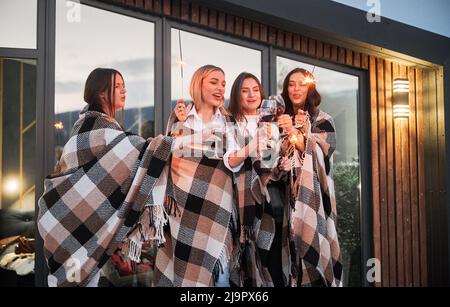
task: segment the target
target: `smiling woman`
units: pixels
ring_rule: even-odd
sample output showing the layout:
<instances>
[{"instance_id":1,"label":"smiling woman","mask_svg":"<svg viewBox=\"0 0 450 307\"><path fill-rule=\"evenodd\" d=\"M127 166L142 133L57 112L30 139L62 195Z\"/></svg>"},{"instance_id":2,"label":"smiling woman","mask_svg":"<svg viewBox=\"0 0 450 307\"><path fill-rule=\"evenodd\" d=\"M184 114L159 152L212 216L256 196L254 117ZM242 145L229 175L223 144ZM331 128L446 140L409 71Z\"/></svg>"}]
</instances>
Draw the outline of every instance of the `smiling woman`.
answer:
<instances>
[{"instance_id":1,"label":"smiling woman","mask_svg":"<svg viewBox=\"0 0 450 307\"><path fill-rule=\"evenodd\" d=\"M69 18L74 6L67 6L67 1L56 1L55 92L55 121L54 125L55 141L55 164L62 154L62 147L68 140L74 123L78 120L80 111L89 99L90 92L83 93L86 78L93 69L99 67L110 67L122 73L117 76L116 84L117 100L114 100L114 108L117 112L116 117L125 130L138 134L146 138L154 136L154 81L155 27L154 23L126 16L86 5L80 5L80 19ZM105 278L100 279L100 285L129 286L150 286L151 278L150 269L152 264L154 251L144 245L142 255L141 264L134 268L131 267L131 262L120 253L112 255L111 259L103 268ZM126 107L122 109L126 99ZM102 93L107 96L112 93ZM115 110L104 110L108 112Z\"/></svg>"},{"instance_id":2,"label":"smiling woman","mask_svg":"<svg viewBox=\"0 0 450 307\"><path fill-rule=\"evenodd\" d=\"M342 255L344 282L344 286L359 286L361 278L361 265L360 261L361 251L360 213L361 209L360 159L358 133L358 77L351 75L297 61L285 57L277 56L277 70L278 92L282 91L284 79L289 72L296 68L301 68L313 73L313 77L321 96L321 102L319 108L332 116L336 126L336 150L333 155L332 164L332 172L334 180L337 210L337 228ZM294 91L293 98L300 98L304 95L302 86L306 80L302 74L294 73L290 79L294 87L297 80L298 91Z\"/></svg>"},{"instance_id":3,"label":"smiling woman","mask_svg":"<svg viewBox=\"0 0 450 307\"><path fill-rule=\"evenodd\" d=\"M261 79L261 51L252 49L196 34L172 28L171 33L172 42L171 57L172 62L171 67L171 96L173 102L181 98L186 100L190 100L188 89L190 79L197 68L207 63L223 68L226 76L226 83L231 84L242 71L246 71ZM230 86L225 91L225 102L226 104L230 96Z\"/></svg>"}]
</instances>

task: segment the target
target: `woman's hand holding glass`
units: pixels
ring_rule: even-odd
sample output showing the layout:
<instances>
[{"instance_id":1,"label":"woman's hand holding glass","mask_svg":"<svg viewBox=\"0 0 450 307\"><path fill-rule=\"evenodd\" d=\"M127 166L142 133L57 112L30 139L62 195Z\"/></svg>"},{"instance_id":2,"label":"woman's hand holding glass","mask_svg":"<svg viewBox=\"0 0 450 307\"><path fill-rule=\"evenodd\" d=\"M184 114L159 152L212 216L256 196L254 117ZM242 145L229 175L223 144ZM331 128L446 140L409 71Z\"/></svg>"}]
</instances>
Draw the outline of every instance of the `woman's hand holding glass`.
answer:
<instances>
[{"instance_id":1,"label":"woman's hand holding glass","mask_svg":"<svg viewBox=\"0 0 450 307\"><path fill-rule=\"evenodd\" d=\"M278 167L281 171L287 172L290 172L292 167L292 162L290 158L286 156L284 156L280 159Z\"/></svg>"}]
</instances>

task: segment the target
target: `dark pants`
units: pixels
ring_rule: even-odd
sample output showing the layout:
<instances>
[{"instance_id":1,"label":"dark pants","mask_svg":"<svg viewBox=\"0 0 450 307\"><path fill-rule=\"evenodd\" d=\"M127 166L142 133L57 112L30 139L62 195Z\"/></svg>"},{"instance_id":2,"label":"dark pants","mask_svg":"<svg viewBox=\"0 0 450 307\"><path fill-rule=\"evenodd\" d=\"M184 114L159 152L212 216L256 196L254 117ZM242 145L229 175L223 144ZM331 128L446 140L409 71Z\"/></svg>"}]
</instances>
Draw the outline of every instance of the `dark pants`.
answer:
<instances>
[{"instance_id":1,"label":"dark pants","mask_svg":"<svg viewBox=\"0 0 450 307\"><path fill-rule=\"evenodd\" d=\"M271 198L271 202L268 206L266 205L267 210L270 210L275 219L275 234L274 239L268 254L268 261L267 265L273 281L275 287L284 287L285 285L282 268L282 259L281 255L282 245L282 231L284 211L284 190L285 188L282 182L270 182L268 186L268 190Z\"/></svg>"}]
</instances>

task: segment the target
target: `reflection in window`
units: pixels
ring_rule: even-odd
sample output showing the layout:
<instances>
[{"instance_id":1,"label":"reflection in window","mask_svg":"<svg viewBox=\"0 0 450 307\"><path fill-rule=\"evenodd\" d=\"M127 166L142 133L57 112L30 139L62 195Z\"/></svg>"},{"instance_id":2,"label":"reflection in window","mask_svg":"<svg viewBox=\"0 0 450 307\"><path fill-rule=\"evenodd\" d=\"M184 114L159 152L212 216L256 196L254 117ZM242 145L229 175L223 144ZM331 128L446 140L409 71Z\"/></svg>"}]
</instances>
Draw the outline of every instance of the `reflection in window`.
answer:
<instances>
[{"instance_id":1,"label":"reflection in window","mask_svg":"<svg viewBox=\"0 0 450 307\"><path fill-rule=\"evenodd\" d=\"M344 286L356 286L361 285L361 265L360 261L361 255L360 216L360 174L358 144L358 116L357 112L358 98L358 77L319 67L314 67L308 64L277 56L277 91L281 92L285 76L293 69L299 67L314 72L317 82L317 88L322 97L320 108L332 116L336 125L337 147L334 156L333 174L335 185L338 221L338 233L341 247L344 272Z\"/></svg>"},{"instance_id":2,"label":"reflection in window","mask_svg":"<svg viewBox=\"0 0 450 307\"><path fill-rule=\"evenodd\" d=\"M226 79L226 84L225 99L229 99L232 84L237 76L242 72L246 71L255 75L261 80L261 51L256 50L210 38L177 29L172 29L171 34L171 91L172 103L181 97L187 100L191 100L189 93L189 86L193 73L200 67L207 64L218 66L224 70Z\"/></svg>"},{"instance_id":3,"label":"reflection in window","mask_svg":"<svg viewBox=\"0 0 450 307\"><path fill-rule=\"evenodd\" d=\"M21 48L34 49L36 48L37 28L37 0L0 0L0 47L11 48Z\"/></svg>"},{"instance_id":4,"label":"reflection in window","mask_svg":"<svg viewBox=\"0 0 450 307\"><path fill-rule=\"evenodd\" d=\"M89 73L97 67L114 68L121 72L124 78L127 91L127 99L123 116L119 110L118 119L126 130L139 134L146 138L154 135L154 24L149 22L102 10L81 4L80 21L68 20L66 16L69 9L64 2L57 0L56 5L55 110L55 157L60 156L62 148L68 140L73 125L79 116L79 112L86 104L83 99L84 85ZM141 263L132 267L130 262L118 250L102 268L102 275L99 286L151 286L151 267L154 260L154 252L150 247L143 249Z\"/></svg>"},{"instance_id":5,"label":"reflection in window","mask_svg":"<svg viewBox=\"0 0 450 307\"><path fill-rule=\"evenodd\" d=\"M78 118L79 112L86 104L83 99L84 84L90 72L97 67L114 68L121 72L124 78L127 91L127 99L123 116L119 111L118 118L126 130L139 134L145 137L153 136L154 126L154 24L152 23L95 8L81 4L80 21L67 20L67 14L70 9L65 5L65 1L57 1L56 28L55 85L55 153L57 158L62 146L67 142L72 126Z\"/></svg>"},{"instance_id":6,"label":"reflection in window","mask_svg":"<svg viewBox=\"0 0 450 307\"><path fill-rule=\"evenodd\" d=\"M1 167L0 174L0 209L21 209L34 212L35 204L35 170L36 110L36 62L31 60L25 60L0 58L0 163Z\"/></svg>"}]
</instances>

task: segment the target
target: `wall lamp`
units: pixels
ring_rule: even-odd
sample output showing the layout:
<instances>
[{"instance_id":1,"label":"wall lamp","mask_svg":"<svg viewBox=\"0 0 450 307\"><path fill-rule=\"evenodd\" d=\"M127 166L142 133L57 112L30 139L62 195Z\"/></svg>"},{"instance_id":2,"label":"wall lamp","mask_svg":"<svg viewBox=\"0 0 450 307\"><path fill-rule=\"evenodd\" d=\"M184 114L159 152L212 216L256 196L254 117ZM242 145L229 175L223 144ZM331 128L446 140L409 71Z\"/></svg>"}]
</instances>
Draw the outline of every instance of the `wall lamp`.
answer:
<instances>
[{"instance_id":1,"label":"wall lamp","mask_svg":"<svg viewBox=\"0 0 450 307\"><path fill-rule=\"evenodd\" d=\"M410 111L409 104L409 95L410 85L408 79L400 78L396 78L393 82L393 114L394 118L409 118Z\"/></svg>"}]
</instances>

